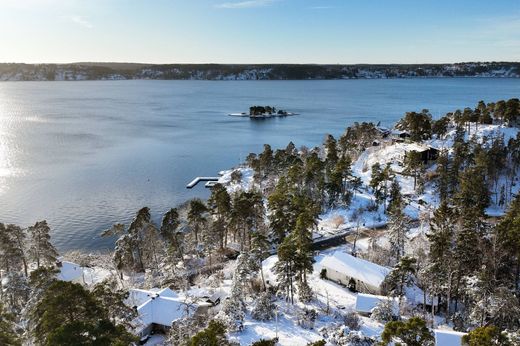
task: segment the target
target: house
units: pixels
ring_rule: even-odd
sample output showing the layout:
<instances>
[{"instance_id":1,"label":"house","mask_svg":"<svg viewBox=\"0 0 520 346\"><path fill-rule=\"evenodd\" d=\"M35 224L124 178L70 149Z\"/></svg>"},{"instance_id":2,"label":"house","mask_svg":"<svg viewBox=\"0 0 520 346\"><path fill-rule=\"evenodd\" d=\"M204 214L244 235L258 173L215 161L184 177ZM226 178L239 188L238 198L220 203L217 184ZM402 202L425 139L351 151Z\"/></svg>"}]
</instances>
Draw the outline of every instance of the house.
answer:
<instances>
[{"instance_id":1,"label":"house","mask_svg":"<svg viewBox=\"0 0 520 346\"><path fill-rule=\"evenodd\" d=\"M447 330L442 330L436 329L438 330L434 330L435 340L435 346L461 346L462 344L462 337L467 333L458 332Z\"/></svg>"},{"instance_id":2,"label":"house","mask_svg":"<svg viewBox=\"0 0 520 346\"><path fill-rule=\"evenodd\" d=\"M336 251L331 255L325 256L320 262L321 267L325 270L325 274L326 278L349 287L354 286L355 290L366 293L384 295L385 291L383 284L384 279L389 274L390 269L360 258L355 257L342 251Z\"/></svg>"},{"instance_id":3,"label":"house","mask_svg":"<svg viewBox=\"0 0 520 346\"><path fill-rule=\"evenodd\" d=\"M430 161L434 161L438 158L439 154L439 150L430 146L419 144L413 143L411 143L407 145L405 156L409 152L414 151L419 153L424 164L426 164Z\"/></svg>"},{"instance_id":4,"label":"house","mask_svg":"<svg viewBox=\"0 0 520 346\"><path fill-rule=\"evenodd\" d=\"M392 312L395 317L399 316L399 303L397 299L392 298L384 296L372 295L371 294L357 293L356 299L355 310L360 314L366 316L370 316L373 310L380 302L385 301L392 301Z\"/></svg>"},{"instance_id":5,"label":"house","mask_svg":"<svg viewBox=\"0 0 520 346\"><path fill-rule=\"evenodd\" d=\"M391 269L351 255L343 251L338 250L332 254L324 257L319 263L327 279L334 281L362 293L366 293L374 295L386 295L386 289L384 282L386 276L390 273ZM417 286L413 285L405 288L405 297L410 304L421 305L425 303L427 308L433 305L438 306L438 298L433 298Z\"/></svg>"},{"instance_id":6,"label":"house","mask_svg":"<svg viewBox=\"0 0 520 346\"><path fill-rule=\"evenodd\" d=\"M174 322L184 317L202 314L212 305L208 303L196 303L192 302L168 288L159 290L155 289L150 290L132 289L129 291L129 295L125 302L129 306L134 307L137 311L137 317L133 323L135 329L134 331L142 340L147 338L153 332L164 332L168 331Z\"/></svg>"}]
</instances>

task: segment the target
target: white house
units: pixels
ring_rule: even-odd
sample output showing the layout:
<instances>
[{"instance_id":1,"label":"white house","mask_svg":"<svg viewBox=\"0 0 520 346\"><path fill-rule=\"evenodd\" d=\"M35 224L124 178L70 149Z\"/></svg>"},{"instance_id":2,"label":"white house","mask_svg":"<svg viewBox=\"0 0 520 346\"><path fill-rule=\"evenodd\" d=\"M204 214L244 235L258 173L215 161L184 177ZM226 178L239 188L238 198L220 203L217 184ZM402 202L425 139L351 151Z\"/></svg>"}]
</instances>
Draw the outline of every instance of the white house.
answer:
<instances>
[{"instance_id":1,"label":"white house","mask_svg":"<svg viewBox=\"0 0 520 346\"><path fill-rule=\"evenodd\" d=\"M355 311L362 315L369 316L373 310L380 302L385 301L392 301L392 309L394 317L399 315L399 304L398 300L390 297L359 293L358 293L356 297L356 302L355 307Z\"/></svg>"},{"instance_id":2,"label":"white house","mask_svg":"<svg viewBox=\"0 0 520 346\"><path fill-rule=\"evenodd\" d=\"M383 283L387 275L390 273L391 269L351 255L343 251L338 250L332 254L324 257L319 263L322 269L326 270L325 276L331 280L346 286L350 286L354 282L356 291L364 293L379 295L386 295L386 290ZM405 289L405 295L408 302L414 304L421 304L432 305L432 298L421 289L415 285ZM433 304L437 305L437 298L433 298Z\"/></svg>"},{"instance_id":3,"label":"white house","mask_svg":"<svg viewBox=\"0 0 520 346\"><path fill-rule=\"evenodd\" d=\"M206 303L188 303L184 296L180 296L169 288L165 288L160 290L155 289L151 290L131 289L129 292L129 296L125 302L128 305L136 308L138 316L134 322L135 332L142 339L146 338L153 331L167 331L176 320L204 312L212 304Z\"/></svg>"},{"instance_id":4,"label":"white house","mask_svg":"<svg viewBox=\"0 0 520 346\"><path fill-rule=\"evenodd\" d=\"M462 344L462 338L466 333L459 332L446 330L442 330L436 329L438 330L434 330L435 340L435 345L438 346L461 346Z\"/></svg>"},{"instance_id":5,"label":"white house","mask_svg":"<svg viewBox=\"0 0 520 346\"><path fill-rule=\"evenodd\" d=\"M355 257L342 251L336 251L331 255L325 256L319 263L321 267L326 270L326 277L331 280L347 286L351 283L352 279L355 283L355 287L357 291L373 294L384 294L385 290L382 286L385 277L390 273L390 269L360 258Z\"/></svg>"}]
</instances>

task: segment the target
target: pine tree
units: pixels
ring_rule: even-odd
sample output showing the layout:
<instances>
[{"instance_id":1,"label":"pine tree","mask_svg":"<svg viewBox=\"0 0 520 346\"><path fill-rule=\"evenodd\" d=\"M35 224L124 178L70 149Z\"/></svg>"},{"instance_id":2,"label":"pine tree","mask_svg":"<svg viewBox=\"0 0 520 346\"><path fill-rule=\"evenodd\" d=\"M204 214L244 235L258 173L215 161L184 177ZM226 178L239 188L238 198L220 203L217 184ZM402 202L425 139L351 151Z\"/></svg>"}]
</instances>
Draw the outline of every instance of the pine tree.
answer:
<instances>
[{"instance_id":1,"label":"pine tree","mask_svg":"<svg viewBox=\"0 0 520 346\"><path fill-rule=\"evenodd\" d=\"M507 339L506 335L497 327L492 325L481 327L475 329L471 331L466 335L463 336L462 341L462 345L467 346L493 346L497 345L504 346L513 346Z\"/></svg>"},{"instance_id":2,"label":"pine tree","mask_svg":"<svg viewBox=\"0 0 520 346\"><path fill-rule=\"evenodd\" d=\"M520 284L520 197L516 197L510 205L506 215L499 223L495 229L498 246L498 253L500 256L497 260L498 265L497 274L498 279L508 287L517 288Z\"/></svg>"},{"instance_id":3,"label":"pine tree","mask_svg":"<svg viewBox=\"0 0 520 346\"><path fill-rule=\"evenodd\" d=\"M218 321L213 320L209 322L209 323L207 328L193 336L190 341L188 345L191 346L230 346L230 344L226 337L226 326L222 323Z\"/></svg>"},{"instance_id":4,"label":"pine tree","mask_svg":"<svg viewBox=\"0 0 520 346\"><path fill-rule=\"evenodd\" d=\"M397 296L399 299L399 306L401 306L402 300L406 293L406 288L411 286L415 284L416 278L416 265L417 259L405 256L401 257L399 261L385 278L384 283L384 287L386 287L391 296Z\"/></svg>"},{"instance_id":5,"label":"pine tree","mask_svg":"<svg viewBox=\"0 0 520 346\"><path fill-rule=\"evenodd\" d=\"M388 345L394 342L409 346L432 346L435 344L433 335L428 328L425 321L418 317L413 317L406 321L392 321L386 324L383 333L381 334L382 344L384 345Z\"/></svg>"},{"instance_id":6,"label":"pine tree","mask_svg":"<svg viewBox=\"0 0 520 346\"><path fill-rule=\"evenodd\" d=\"M437 188L441 202L446 201L448 197L450 190L450 161L447 150L442 149L440 152L436 163L437 163L436 173L438 174L437 183Z\"/></svg>"},{"instance_id":7,"label":"pine tree","mask_svg":"<svg viewBox=\"0 0 520 346\"><path fill-rule=\"evenodd\" d=\"M432 296L439 296L442 294L446 295L447 307L446 319L450 318L450 308L453 286L453 281L456 269L454 256L455 232L456 217L455 212L444 200L439 207L434 212L430 224L430 231L427 236L430 243L429 262L425 271L428 278L427 286Z\"/></svg>"},{"instance_id":8,"label":"pine tree","mask_svg":"<svg viewBox=\"0 0 520 346\"><path fill-rule=\"evenodd\" d=\"M274 272L276 273L278 281L278 289L280 293L293 303L294 303L294 279L296 272L295 266L296 248L293 235L291 235L286 237L279 246L277 251L278 257L278 261L274 267Z\"/></svg>"},{"instance_id":9,"label":"pine tree","mask_svg":"<svg viewBox=\"0 0 520 346\"><path fill-rule=\"evenodd\" d=\"M395 213L399 213L403 210L404 206L404 202L401 193L401 188L395 176L392 180L391 187L390 185L389 201L387 209L387 211L390 215Z\"/></svg>"},{"instance_id":10,"label":"pine tree","mask_svg":"<svg viewBox=\"0 0 520 346\"><path fill-rule=\"evenodd\" d=\"M112 279L105 279L105 280L95 285L92 290L92 294L100 306L102 308L106 311L109 318L114 324L120 323L130 328L130 323L137 315L135 309L125 304L125 301L128 297L128 292L125 290L119 289L116 281Z\"/></svg>"},{"instance_id":11,"label":"pine tree","mask_svg":"<svg viewBox=\"0 0 520 346\"><path fill-rule=\"evenodd\" d=\"M16 330L15 320L14 316L6 311L3 306L2 302L0 302L0 345L11 346L21 346L21 343L18 337Z\"/></svg>"},{"instance_id":12,"label":"pine tree","mask_svg":"<svg viewBox=\"0 0 520 346\"><path fill-rule=\"evenodd\" d=\"M266 289L266 285L265 280L262 263L270 254L269 250L271 245L267 237L261 232L255 232L252 237L252 241L250 255L253 267L255 271L260 270L263 287L264 291Z\"/></svg>"},{"instance_id":13,"label":"pine tree","mask_svg":"<svg viewBox=\"0 0 520 346\"><path fill-rule=\"evenodd\" d=\"M311 229L314 225L315 220L313 214L306 212L304 212L298 217L294 231L292 233L292 238L295 243L295 248L296 252L294 258L294 268L298 273L297 279L299 283L307 283L307 274L312 273L313 269L314 258L312 250L312 231Z\"/></svg>"},{"instance_id":14,"label":"pine tree","mask_svg":"<svg viewBox=\"0 0 520 346\"><path fill-rule=\"evenodd\" d=\"M337 141L332 135L328 134L325 139L324 144L326 155L326 163L329 169L331 169L335 166L338 161L339 158L337 150Z\"/></svg>"},{"instance_id":15,"label":"pine tree","mask_svg":"<svg viewBox=\"0 0 520 346\"><path fill-rule=\"evenodd\" d=\"M404 172L413 176L414 180L414 190L416 190L418 176L422 173L424 169L424 165L421 154L417 151L413 150L406 153L405 157L404 162L405 167Z\"/></svg>"},{"instance_id":16,"label":"pine tree","mask_svg":"<svg viewBox=\"0 0 520 346\"><path fill-rule=\"evenodd\" d=\"M488 187L482 169L475 167L470 167L461 174L459 185L460 185L459 192L455 197L458 205L463 214L469 208L477 212L477 216L484 216L485 210L489 205L490 200Z\"/></svg>"},{"instance_id":17,"label":"pine tree","mask_svg":"<svg viewBox=\"0 0 520 346\"><path fill-rule=\"evenodd\" d=\"M138 272L144 272L147 267L157 268L159 260L160 252L162 252L162 245L159 238L159 231L152 221L149 208L145 207L139 210L127 229L123 224L115 224L109 229L103 232L101 236L119 236L116 242L113 257L114 262L122 278L122 271L127 270L134 270ZM152 262L155 265L151 266Z\"/></svg>"},{"instance_id":18,"label":"pine tree","mask_svg":"<svg viewBox=\"0 0 520 346\"><path fill-rule=\"evenodd\" d=\"M99 305L90 293L84 289L81 285L62 281L56 281L49 286L33 313L31 317L36 326L33 335L38 343L44 345L65 345L109 344L129 344L136 340L123 327L114 325L108 318L105 311Z\"/></svg>"},{"instance_id":19,"label":"pine tree","mask_svg":"<svg viewBox=\"0 0 520 346\"><path fill-rule=\"evenodd\" d=\"M272 300L272 295L268 292L264 292L260 294L260 295L254 306L253 311L252 309L251 316L255 319L261 321L268 321L273 319L274 317L276 307Z\"/></svg>"},{"instance_id":20,"label":"pine tree","mask_svg":"<svg viewBox=\"0 0 520 346\"><path fill-rule=\"evenodd\" d=\"M398 212L395 208L389 218L388 227L388 232L391 251L392 256L396 263L399 262L404 253L406 241L407 241L406 235L410 229L410 221L408 217L400 210Z\"/></svg>"},{"instance_id":21,"label":"pine tree","mask_svg":"<svg viewBox=\"0 0 520 346\"><path fill-rule=\"evenodd\" d=\"M179 214L177 208L172 208L167 212L165 213L162 219L160 230L160 233L163 238L171 244L175 242L175 238L177 234L178 227L180 226Z\"/></svg>"},{"instance_id":22,"label":"pine tree","mask_svg":"<svg viewBox=\"0 0 520 346\"><path fill-rule=\"evenodd\" d=\"M32 259L36 262L38 269L41 265L54 264L58 256L58 252L57 251L50 241L50 229L45 220L44 221L36 222L35 225L28 228L28 232L30 236L30 243L29 254Z\"/></svg>"},{"instance_id":23,"label":"pine tree","mask_svg":"<svg viewBox=\"0 0 520 346\"><path fill-rule=\"evenodd\" d=\"M216 184L211 191L211 195L208 201L208 205L212 212L216 217L218 223L221 227L222 232L219 232L220 247L221 249L226 245L227 241L227 226L231 212L232 205L231 204L231 198L226 188L221 184Z\"/></svg>"},{"instance_id":24,"label":"pine tree","mask_svg":"<svg viewBox=\"0 0 520 346\"><path fill-rule=\"evenodd\" d=\"M195 237L195 244L198 245L199 239L199 234L203 226L207 221L206 214L208 210L206 206L202 200L198 199L194 199L189 202L188 221L191 227Z\"/></svg>"}]
</instances>

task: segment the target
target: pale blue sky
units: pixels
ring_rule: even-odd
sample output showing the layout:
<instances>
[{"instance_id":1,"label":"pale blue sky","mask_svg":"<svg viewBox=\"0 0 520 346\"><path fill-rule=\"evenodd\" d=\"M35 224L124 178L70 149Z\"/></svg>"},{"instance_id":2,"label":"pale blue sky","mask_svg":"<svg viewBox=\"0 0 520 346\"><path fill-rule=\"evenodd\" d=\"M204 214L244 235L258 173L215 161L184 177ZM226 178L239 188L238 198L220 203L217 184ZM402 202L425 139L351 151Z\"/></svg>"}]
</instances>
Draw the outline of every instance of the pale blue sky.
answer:
<instances>
[{"instance_id":1,"label":"pale blue sky","mask_svg":"<svg viewBox=\"0 0 520 346\"><path fill-rule=\"evenodd\" d=\"M483 1L479 0L227 0L0 0L0 62L58 62L103 61L163 63L411 63L478 61L520 61L520 0Z\"/></svg>"}]
</instances>

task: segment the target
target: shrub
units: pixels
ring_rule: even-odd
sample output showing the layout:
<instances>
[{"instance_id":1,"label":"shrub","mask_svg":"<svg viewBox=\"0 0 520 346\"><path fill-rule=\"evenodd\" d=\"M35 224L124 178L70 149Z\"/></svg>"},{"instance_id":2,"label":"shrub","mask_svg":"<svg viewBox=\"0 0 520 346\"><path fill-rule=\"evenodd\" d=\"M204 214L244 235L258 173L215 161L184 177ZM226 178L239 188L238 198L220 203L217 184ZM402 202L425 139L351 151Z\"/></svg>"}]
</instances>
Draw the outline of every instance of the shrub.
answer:
<instances>
[{"instance_id":1,"label":"shrub","mask_svg":"<svg viewBox=\"0 0 520 346\"><path fill-rule=\"evenodd\" d=\"M253 345L250 346L275 346L277 342L277 341L276 337L275 339L271 339L269 340L265 339L261 339L251 344Z\"/></svg>"},{"instance_id":2,"label":"shrub","mask_svg":"<svg viewBox=\"0 0 520 346\"><path fill-rule=\"evenodd\" d=\"M337 230L342 224L346 223L345 222L345 218L343 216L339 215L336 215L332 217L331 222Z\"/></svg>"},{"instance_id":3,"label":"shrub","mask_svg":"<svg viewBox=\"0 0 520 346\"><path fill-rule=\"evenodd\" d=\"M361 320L357 313L353 311L350 311L345 314L343 318L344 324L346 326L351 330L359 330L359 329L361 325Z\"/></svg>"},{"instance_id":4,"label":"shrub","mask_svg":"<svg viewBox=\"0 0 520 346\"><path fill-rule=\"evenodd\" d=\"M394 316L394 305L392 300L388 300L384 299L386 300L381 300L372 311L371 318L377 321L384 323L392 321Z\"/></svg>"},{"instance_id":5,"label":"shrub","mask_svg":"<svg viewBox=\"0 0 520 346\"><path fill-rule=\"evenodd\" d=\"M326 268L322 268L320 272L320 274L319 274L321 279L326 279L327 277L327 272Z\"/></svg>"}]
</instances>

